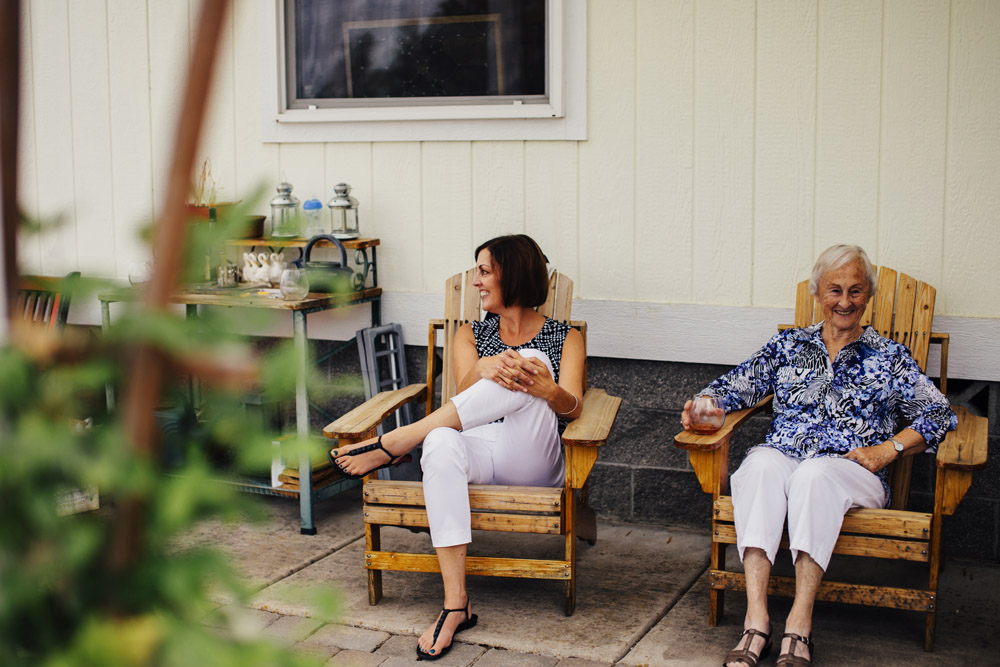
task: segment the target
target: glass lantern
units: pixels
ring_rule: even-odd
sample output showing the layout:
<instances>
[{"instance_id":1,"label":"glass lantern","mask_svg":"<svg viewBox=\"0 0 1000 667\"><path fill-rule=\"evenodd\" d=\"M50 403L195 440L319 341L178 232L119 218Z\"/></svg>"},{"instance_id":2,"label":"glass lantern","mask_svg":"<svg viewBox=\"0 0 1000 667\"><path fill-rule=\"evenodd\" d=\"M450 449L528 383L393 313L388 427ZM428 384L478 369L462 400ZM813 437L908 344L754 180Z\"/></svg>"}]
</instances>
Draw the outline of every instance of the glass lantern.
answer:
<instances>
[{"instance_id":1,"label":"glass lantern","mask_svg":"<svg viewBox=\"0 0 1000 667\"><path fill-rule=\"evenodd\" d=\"M281 182L276 189L279 194L270 201L271 215L271 236L278 237L298 237L301 229L301 223L299 207L299 200L291 194L293 186L286 182Z\"/></svg>"},{"instance_id":2,"label":"glass lantern","mask_svg":"<svg viewBox=\"0 0 1000 667\"><path fill-rule=\"evenodd\" d=\"M332 235L339 240L359 238L358 199L349 196L352 187L345 183L340 183L335 186L335 195L327 204L330 210L331 228Z\"/></svg>"}]
</instances>

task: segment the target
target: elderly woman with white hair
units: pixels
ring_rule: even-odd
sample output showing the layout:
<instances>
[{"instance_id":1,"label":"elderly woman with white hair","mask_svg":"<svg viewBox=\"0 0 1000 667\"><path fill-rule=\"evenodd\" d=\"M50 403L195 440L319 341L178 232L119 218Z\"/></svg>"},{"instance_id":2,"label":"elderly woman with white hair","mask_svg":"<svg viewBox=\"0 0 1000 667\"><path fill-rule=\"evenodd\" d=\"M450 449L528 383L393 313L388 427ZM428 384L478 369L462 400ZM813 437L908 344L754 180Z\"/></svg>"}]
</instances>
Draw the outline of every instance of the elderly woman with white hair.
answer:
<instances>
[{"instance_id":1,"label":"elderly woman with white hair","mask_svg":"<svg viewBox=\"0 0 1000 667\"><path fill-rule=\"evenodd\" d=\"M737 546L746 574L747 610L741 640L725 659L725 665L755 667L771 650L771 627L767 604L768 581L786 520L796 580L794 602L785 623L777 665L784 667L810 666L814 647L811 637L813 604L847 510L853 507L880 508L888 505L887 466L896 459L934 449L957 421L946 399L912 359L907 348L860 324L876 284L875 271L863 248L836 244L819 255L810 279L810 290L823 310L824 320L813 326L782 331L747 360L709 385L705 391L722 397L726 412L747 408L773 392L773 422L764 442L750 449L731 481ZM685 431L691 427L690 400L681 415ZM901 418L909 422L909 427L895 431Z\"/></svg>"}]
</instances>

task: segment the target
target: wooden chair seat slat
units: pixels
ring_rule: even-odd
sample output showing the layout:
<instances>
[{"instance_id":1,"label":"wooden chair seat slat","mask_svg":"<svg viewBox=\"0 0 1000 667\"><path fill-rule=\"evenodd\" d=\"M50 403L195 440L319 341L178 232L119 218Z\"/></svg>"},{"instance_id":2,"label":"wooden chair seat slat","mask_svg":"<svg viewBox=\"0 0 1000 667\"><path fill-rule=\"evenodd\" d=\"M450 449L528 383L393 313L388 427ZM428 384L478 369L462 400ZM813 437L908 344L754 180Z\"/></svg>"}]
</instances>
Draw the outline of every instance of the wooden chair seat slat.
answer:
<instances>
[{"instance_id":1,"label":"wooden chair seat slat","mask_svg":"<svg viewBox=\"0 0 1000 667\"><path fill-rule=\"evenodd\" d=\"M561 580L569 582L572 578L572 565L570 561L469 556L466 559L466 573L472 575ZM436 554L399 553L384 551L370 551L365 554L367 568L374 571L385 570L432 573L440 571Z\"/></svg>"},{"instance_id":2,"label":"wooden chair seat slat","mask_svg":"<svg viewBox=\"0 0 1000 667\"><path fill-rule=\"evenodd\" d=\"M562 510L565 491L564 487L552 488L499 485L479 485L469 484L469 498L470 506L473 510L496 511L515 511L560 514ZM364 486L364 503L372 505L409 505L422 507L424 503L422 483L414 481L388 480L373 480Z\"/></svg>"},{"instance_id":3,"label":"wooden chair seat slat","mask_svg":"<svg viewBox=\"0 0 1000 667\"><path fill-rule=\"evenodd\" d=\"M558 535L563 534L561 515L540 515L536 513L522 514L513 514L498 512L481 512L474 510L471 513L471 526L473 530L480 530L534 534L545 534ZM427 512L423 507L379 505L365 505L363 512L363 519L366 524L429 528Z\"/></svg>"},{"instance_id":4,"label":"wooden chair seat slat","mask_svg":"<svg viewBox=\"0 0 1000 667\"><path fill-rule=\"evenodd\" d=\"M928 544L926 539L922 541L897 540L879 537L871 537L841 533L834 549L835 554L854 556L876 557L886 559L925 562L929 561ZM716 522L713 526L713 541L725 544L737 544L734 524ZM788 550L789 544L787 533L782 536L779 548Z\"/></svg>"},{"instance_id":5,"label":"wooden chair seat slat","mask_svg":"<svg viewBox=\"0 0 1000 667\"><path fill-rule=\"evenodd\" d=\"M842 532L863 535L874 535L891 538L927 539L930 533L933 514L927 513L881 509L854 508L849 510L845 516ZM714 501L714 520L732 522L734 518L731 496L721 496Z\"/></svg>"},{"instance_id":6,"label":"wooden chair seat slat","mask_svg":"<svg viewBox=\"0 0 1000 667\"><path fill-rule=\"evenodd\" d=\"M936 596L926 590L894 587L822 581L816 599L822 601L861 604L880 607L923 612L933 612L936 608ZM745 574L711 569L709 582L711 589L745 591ZM795 582L792 577L772 576L769 581L768 594L793 598Z\"/></svg>"}]
</instances>

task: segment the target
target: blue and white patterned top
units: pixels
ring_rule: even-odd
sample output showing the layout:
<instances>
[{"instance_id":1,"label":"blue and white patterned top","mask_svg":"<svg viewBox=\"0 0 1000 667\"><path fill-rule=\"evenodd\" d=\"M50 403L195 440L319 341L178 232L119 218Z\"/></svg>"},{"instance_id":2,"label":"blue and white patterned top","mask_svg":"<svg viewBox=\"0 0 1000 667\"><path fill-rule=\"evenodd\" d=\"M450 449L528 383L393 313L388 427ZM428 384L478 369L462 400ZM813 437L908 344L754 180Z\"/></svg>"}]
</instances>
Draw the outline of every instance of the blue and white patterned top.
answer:
<instances>
[{"instance_id":1,"label":"blue and white patterned top","mask_svg":"<svg viewBox=\"0 0 1000 667\"><path fill-rule=\"evenodd\" d=\"M881 336L867 326L859 338L842 349L832 363L821 334L822 322L811 327L786 330L777 334L747 360L709 385L706 390L724 398L727 412L750 407L773 392L774 418L763 445L773 447L790 456L801 459L823 456L840 456L856 448L879 445L895 435L900 419L911 420L910 427L920 433L928 444L928 451L933 453L947 432L956 428L958 421L947 400L920 369L905 346ZM877 472L885 488L888 505L887 468Z\"/></svg>"}]
</instances>

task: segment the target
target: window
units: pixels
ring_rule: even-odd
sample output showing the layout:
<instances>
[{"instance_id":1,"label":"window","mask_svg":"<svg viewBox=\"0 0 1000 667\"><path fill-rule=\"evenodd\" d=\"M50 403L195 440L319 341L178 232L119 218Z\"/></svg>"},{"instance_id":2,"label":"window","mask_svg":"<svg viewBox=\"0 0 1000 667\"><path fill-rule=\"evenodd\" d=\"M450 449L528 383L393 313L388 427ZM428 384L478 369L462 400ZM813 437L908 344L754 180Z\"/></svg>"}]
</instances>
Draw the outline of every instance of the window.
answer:
<instances>
[{"instance_id":1,"label":"window","mask_svg":"<svg viewBox=\"0 0 1000 667\"><path fill-rule=\"evenodd\" d=\"M558 0L261 0L263 36L273 38L266 51L275 54L273 65L264 57L262 125L265 141L322 141L544 139L583 139L585 131L585 3Z\"/></svg>"}]
</instances>

